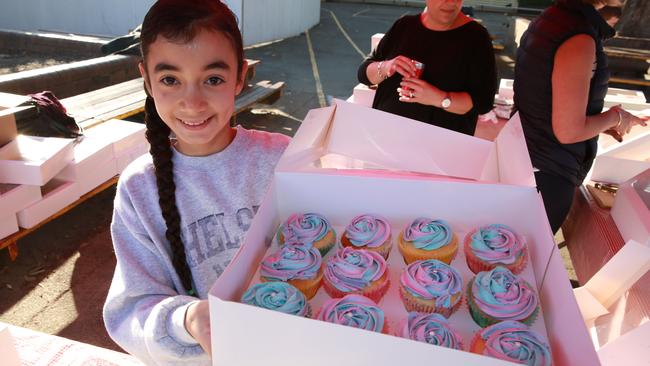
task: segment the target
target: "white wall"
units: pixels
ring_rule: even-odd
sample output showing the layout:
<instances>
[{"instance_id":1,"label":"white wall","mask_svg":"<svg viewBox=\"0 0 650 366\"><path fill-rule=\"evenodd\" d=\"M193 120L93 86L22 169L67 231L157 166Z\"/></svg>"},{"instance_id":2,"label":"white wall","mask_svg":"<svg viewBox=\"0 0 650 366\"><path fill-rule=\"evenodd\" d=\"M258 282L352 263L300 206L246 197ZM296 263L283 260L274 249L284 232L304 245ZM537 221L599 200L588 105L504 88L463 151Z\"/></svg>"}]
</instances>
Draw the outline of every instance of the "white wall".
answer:
<instances>
[{"instance_id":1,"label":"white wall","mask_svg":"<svg viewBox=\"0 0 650 366\"><path fill-rule=\"evenodd\" d=\"M27 31L51 31L112 37L119 36L127 33L141 23L142 19L154 0L0 0L0 29L7 29ZM297 35L320 22L320 0L224 0L238 17L244 38L244 44L248 45Z\"/></svg>"}]
</instances>

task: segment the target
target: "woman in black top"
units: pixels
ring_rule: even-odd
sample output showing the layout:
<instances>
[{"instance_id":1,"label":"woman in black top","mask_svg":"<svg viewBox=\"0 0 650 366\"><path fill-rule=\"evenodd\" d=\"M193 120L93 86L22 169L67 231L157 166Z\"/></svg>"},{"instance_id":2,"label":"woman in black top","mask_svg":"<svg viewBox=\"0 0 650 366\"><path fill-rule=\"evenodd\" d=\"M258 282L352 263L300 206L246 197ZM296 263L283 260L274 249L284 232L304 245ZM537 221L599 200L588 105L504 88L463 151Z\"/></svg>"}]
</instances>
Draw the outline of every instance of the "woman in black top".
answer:
<instances>
[{"instance_id":1,"label":"woman in black top","mask_svg":"<svg viewBox=\"0 0 650 366\"><path fill-rule=\"evenodd\" d=\"M535 174L538 189L542 196L551 228L554 233L558 231L570 209L576 186L581 185L591 166L596 154L599 133L608 133L620 140L635 124L645 125L645 119L638 118L617 106L602 112L609 79L607 59L603 49L603 40L614 35L614 31L597 12L605 5L622 6L622 0L556 0L555 4L548 8L537 18L531 22L526 32L522 36L517 54L514 83L514 101L522 121L522 125L532 163L538 170Z\"/></svg>"},{"instance_id":2,"label":"woman in black top","mask_svg":"<svg viewBox=\"0 0 650 366\"><path fill-rule=\"evenodd\" d=\"M460 12L463 1L427 0L425 9L420 15L405 16L396 21L382 39L373 53L359 67L358 80L367 85L378 85L373 104L374 108L470 135L474 134L478 115L492 110L496 84L496 73L494 56L490 36L485 28ZM416 72L414 61L424 63L424 71L420 79L414 77Z\"/></svg>"}]
</instances>

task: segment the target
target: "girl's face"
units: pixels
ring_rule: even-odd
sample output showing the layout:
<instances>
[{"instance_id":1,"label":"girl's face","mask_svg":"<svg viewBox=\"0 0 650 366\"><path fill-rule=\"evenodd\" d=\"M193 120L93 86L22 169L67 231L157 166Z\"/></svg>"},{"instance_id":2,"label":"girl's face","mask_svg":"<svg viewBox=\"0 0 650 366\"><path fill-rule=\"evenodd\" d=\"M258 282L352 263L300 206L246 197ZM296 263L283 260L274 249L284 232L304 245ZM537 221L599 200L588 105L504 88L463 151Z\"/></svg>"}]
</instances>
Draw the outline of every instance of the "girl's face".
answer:
<instances>
[{"instance_id":1,"label":"girl's face","mask_svg":"<svg viewBox=\"0 0 650 366\"><path fill-rule=\"evenodd\" d=\"M145 80L150 94L153 98L159 115L174 133L177 139L176 149L185 155L198 156L208 155L222 150L234 139L234 130L230 128L229 122L233 113L235 96L241 92L247 65L243 65L241 75L238 76L236 56L231 41L220 32L202 30L188 43L178 43L159 36L150 46L144 65L140 64L140 71Z\"/></svg>"}]
</instances>

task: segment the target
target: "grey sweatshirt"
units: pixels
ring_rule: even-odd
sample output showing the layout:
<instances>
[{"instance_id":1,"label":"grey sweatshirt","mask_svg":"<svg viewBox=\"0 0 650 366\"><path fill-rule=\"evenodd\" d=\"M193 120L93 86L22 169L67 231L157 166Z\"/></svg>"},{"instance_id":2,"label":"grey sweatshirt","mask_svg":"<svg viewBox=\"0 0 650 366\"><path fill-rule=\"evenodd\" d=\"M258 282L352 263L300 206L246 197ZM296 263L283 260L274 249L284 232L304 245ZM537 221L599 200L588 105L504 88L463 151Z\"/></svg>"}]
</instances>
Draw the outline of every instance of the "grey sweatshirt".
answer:
<instances>
[{"instance_id":1,"label":"grey sweatshirt","mask_svg":"<svg viewBox=\"0 0 650 366\"><path fill-rule=\"evenodd\" d=\"M172 264L170 246L165 237L166 226L160 210L155 176L151 156L146 154L129 165L120 178L117 188L111 230L117 263L112 283L103 310L104 321L110 337L127 351L149 365L209 365L210 361L199 345L184 329L184 316L187 306L197 298L178 293L182 288L181 281ZM182 237L195 288L200 299L205 299L211 286L236 253L272 178L274 167L289 141L286 136L251 130L238 127L234 140L221 152L206 157L190 157L175 151L173 157L177 204L181 218Z\"/></svg>"}]
</instances>

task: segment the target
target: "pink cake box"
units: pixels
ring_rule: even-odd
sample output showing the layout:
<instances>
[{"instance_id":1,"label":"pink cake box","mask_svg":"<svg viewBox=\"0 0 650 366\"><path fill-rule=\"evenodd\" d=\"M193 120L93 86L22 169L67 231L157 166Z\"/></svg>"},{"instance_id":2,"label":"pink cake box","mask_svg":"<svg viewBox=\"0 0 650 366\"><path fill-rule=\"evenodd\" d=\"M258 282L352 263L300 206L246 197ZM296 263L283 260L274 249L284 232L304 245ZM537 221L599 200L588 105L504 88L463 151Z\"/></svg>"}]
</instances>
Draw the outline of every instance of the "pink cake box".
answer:
<instances>
[{"instance_id":1,"label":"pink cake box","mask_svg":"<svg viewBox=\"0 0 650 366\"><path fill-rule=\"evenodd\" d=\"M118 174L112 143L108 141L86 136L74 146L74 160L60 173L56 177L56 179L76 182L79 195L85 194Z\"/></svg>"},{"instance_id":2,"label":"pink cake box","mask_svg":"<svg viewBox=\"0 0 650 366\"><path fill-rule=\"evenodd\" d=\"M73 160L73 139L68 139L19 135L16 139L0 148L0 183L19 184L42 186L62 170Z\"/></svg>"},{"instance_id":3,"label":"pink cake box","mask_svg":"<svg viewBox=\"0 0 650 366\"><path fill-rule=\"evenodd\" d=\"M613 145L606 149L600 151L594 162L590 179L596 181L621 184L650 168L650 129L647 129L644 133L631 138L626 138L622 143Z\"/></svg>"},{"instance_id":4,"label":"pink cake box","mask_svg":"<svg viewBox=\"0 0 650 366\"><path fill-rule=\"evenodd\" d=\"M42 199L30 205L17 213L18 223L20 227L28 229L37 225L62 209L76 201L80 196L75 182L67 181L56 179L52 179L39 189L41 189Z\"/></svg>"},{"instance_id":5,"label":"pink cake box","mask_svg":"<svg viewBox=\"0 0 650 366\"><path fill-rule=\"evenodd\" d=\"M650 245L650 168L630 179L626 182L619 186L611 212L612 217L622 236L625 241L634 240L638 242Z\"/></svg>"},{"instance_id":6,"label":"pink cake box","mask_svg":"<svg viewBox=\"0 0 650 366\"><path fill-rule=\"evenodd\" d=\"M17 220L15 213L14 213L1 217L0 218L0 240L5 238L19 231Z\"/></svg>"},{"instance_id":7,"label":"pink cake box","mask_svg":"<svg viewBox=\"0 0 650 366\"><path fill-rule=\"evenodd\" d=\"M395 337L254 308L238 302L243 292L258 279L255 275L260 263L272 243L278 224L291 213L316 211L329 219L335 227L341 227L361 210L386 216L395 231L401 230L409 221L420 215L446 219L460 236L485 223L502 223L514 228L528 240L530 253L529 273L536 285L543 313L533 325L546 330L556 366L595 366L599 362L571 288L566 271L547 222L542 202L534 187L470 182L445 178L432 178L419 175L383 172L356 173L323 171L318 173L276 172L273 184L262 203L236 257L211 289L209 297L212 327L212 346L215 351L214 364L255 365L263 361L265 365L308 364L322 366L353 361L357 364L392 365L432 358L443 365L503 365L502 361L461 351L432 346ZM391 271L391 289L380 303L393 325L401 319L405 311L396 293L398 271ZM472 319L464 304L451 318L460 328L468 343L472 332ZM452 264L456 269L465 266L461 252ZM396 267L401 257L396 250L388 259ZM313 300L317 307L326 295L320 290ZM290 356L281 344L292 343ZM465 273L464 282L466 287L470 275Z\"/></svg>"},{"instance_id":8,"label":"pink cake box","mask_svg":"<svg viewBox=\"0 0 650 366\"><path fill-rule=\"evenodd\" d=\"M112 119L99 124L88 129L85 133L86 136L98 139L112 143L115 158L122 156L127 151L137 146L146 144L145 132L146 128L144 124L122 120Z\"/></svg>"}]
</instances>

